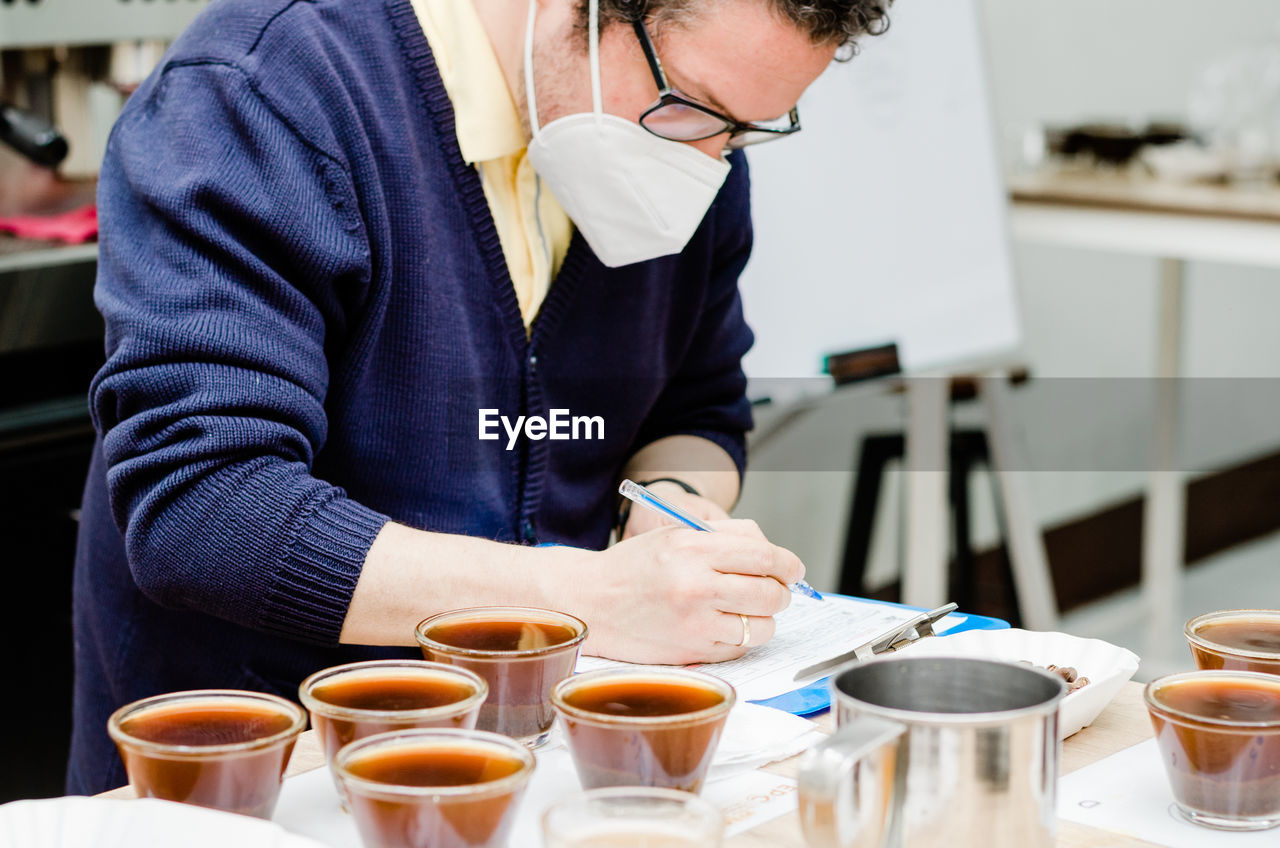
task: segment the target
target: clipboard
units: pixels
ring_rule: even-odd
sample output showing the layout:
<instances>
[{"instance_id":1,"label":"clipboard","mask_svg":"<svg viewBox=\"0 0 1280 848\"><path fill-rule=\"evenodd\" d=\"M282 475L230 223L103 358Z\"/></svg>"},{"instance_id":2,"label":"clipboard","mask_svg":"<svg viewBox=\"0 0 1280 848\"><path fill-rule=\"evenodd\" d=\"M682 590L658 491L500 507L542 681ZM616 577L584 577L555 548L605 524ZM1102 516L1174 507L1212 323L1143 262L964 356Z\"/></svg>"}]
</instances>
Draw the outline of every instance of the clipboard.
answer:
<instances>
[{"instance_id":1,"label":"clipboard","mask_svg":"<svg viewBox=\"0 0 1280 848\"><path fill-rule=\"evenodd\" d=\"M830 675L790 692L771 698L752 702L801 716L816 715L831 707ZM1010 624L1002 619L976 615L959 611L967 619L934 638L945 638L951 634L972 630L997 630L1010 628ZM826 593L827 597L849 597L865 603L880 604L923 613L929 611L923 608L872 599Z\"/></svg>"}]
</instances>

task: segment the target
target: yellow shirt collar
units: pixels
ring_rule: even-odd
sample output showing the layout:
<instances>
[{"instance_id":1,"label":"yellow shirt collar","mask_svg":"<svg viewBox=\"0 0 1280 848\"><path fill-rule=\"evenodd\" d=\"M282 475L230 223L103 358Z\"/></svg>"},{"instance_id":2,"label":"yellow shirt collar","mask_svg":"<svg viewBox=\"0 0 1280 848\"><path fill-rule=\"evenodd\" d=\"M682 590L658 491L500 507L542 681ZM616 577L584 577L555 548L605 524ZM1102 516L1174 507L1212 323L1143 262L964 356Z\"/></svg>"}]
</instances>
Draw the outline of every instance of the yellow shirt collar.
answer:
<instances>
[{"instance_id":1,"label":"yellow shirt collar","mask_svg":"<svg viewBox=\"0 0 1280 848\"><path fill-rule=\"evenodd\" d=\"M470 164L501 158L523 150L528 144L516 106L486 31L470 0L412 0L412 4L422 25L455 113L457 139L464 159Z\"/></svg>"}]
</instances>

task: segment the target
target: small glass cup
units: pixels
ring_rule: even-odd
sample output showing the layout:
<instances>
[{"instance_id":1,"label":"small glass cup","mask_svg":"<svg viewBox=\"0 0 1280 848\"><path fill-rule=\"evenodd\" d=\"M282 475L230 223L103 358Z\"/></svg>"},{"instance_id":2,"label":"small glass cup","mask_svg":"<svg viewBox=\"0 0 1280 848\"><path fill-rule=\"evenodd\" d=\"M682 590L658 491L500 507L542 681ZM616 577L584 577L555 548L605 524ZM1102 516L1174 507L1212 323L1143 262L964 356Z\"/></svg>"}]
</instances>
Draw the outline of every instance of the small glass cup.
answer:
<instances>
[{"instance_id":1,"label":"small glass cup","mask_svg":"<svg viewBox=\"0 0 1280 848\"><path fill-rule=\"evenodd\" d=\"M520 801L536 763L528 748L506 736L482 731L439 728L398 731L367 737L342 748L333 762L365 848L500 848L505 845Z\"/></svg>"},{"instance_id":2,"label":"small glass cup","mask_svg":"<svg viewBox=\"0 0 1280 848\"><path fill-rule=\"evenodd\" d=\"M288 761L298 736L306 727L307 715L299 705L273 695L239 690L195 690L154 696L121 707L109 717L107 728L125 763L130 782L138 796L163 799L269 819L275 809Z\"/></svg>"},{"instance_id":3,"label":"small glass cup","mask_svg":"<svg viewBox=\"0 0 1280 848\"><path fill-rule=\"evenodd\" d=\"M655 845L667 848L716 848L721 844L725 825L723 815L711 805L696 795L676 790L638 787L615 787L585 791L552 804L541 817L545 848L650 848Z\"/></svg>"},{"instance_id":4,"label":"small glass cup","mask_svg":"<svg viewBox=\"0 0 1280 848\"><path fill-rule=\"evenodd\" d=\"M1222 669L1260 672L1280 675L1280 610L1250 609L1239 609L1207 613L1190 619L1185 626L1184 633L1197 666L1201 669Z\"/></svg>"},{"instance_id":5,"label":"small glass cup","mask_svg":"<svg viewBox=\"0 0 1280 848\"><path fill-rule=\"evenodd\" d=\"M587 625L575 616L550 610L519 607L477 607L438 614L420 622L414 632L426 660L464 667L484 678L489 685L489 697L481 707L476 728L508 735L533 748L545 743L555 717L549 698L553 685L572 674L581 644L587 635Z\"/></svg>"},{"instance_id":6,"label":"small glass cup","mask_svg":"<svg viewBox=\"0 0 1280 848\"><path fill-rule=\"evenodd\" d=\"M321 740L327 764L332 772L334 757L340 748L356 740L380 733L404 729L442 727L473 729L480 709L488 693L488 686L482 678L465 668L416 660L379 660L346 664L325 669L308 676L299 687L300 700L310 713L312 726ZM341 796L341 787L334 773L334 780Z\"/></svg>"},{"instance_id":7,"label":"small glass cup","mask_svg":"<svg viewBox=\"0 0 1280 848\"><path fill-rule=\"evenodd\" d=\"M558 683L552 692L552 702L560 718L567 745L584 789L614 786L647 786L699 793L736 696L732 686L718 677L686 669L664 667L601 669L576 675Z\"/></svg>"},{"instance_id":8,"label":"small glass cup","mask_svg":"<svg viewBox=\"0 0 1280 848\"><path fill-rule=\"evenodd\" d=\"M1272 675L1253 672L1212 670L1166 675L1146 685L1144 695L1178 811L1191 822L1216 829L1239 831L1266 829L1280 825L1280 679Z\"/></svg>"}]
</instances>

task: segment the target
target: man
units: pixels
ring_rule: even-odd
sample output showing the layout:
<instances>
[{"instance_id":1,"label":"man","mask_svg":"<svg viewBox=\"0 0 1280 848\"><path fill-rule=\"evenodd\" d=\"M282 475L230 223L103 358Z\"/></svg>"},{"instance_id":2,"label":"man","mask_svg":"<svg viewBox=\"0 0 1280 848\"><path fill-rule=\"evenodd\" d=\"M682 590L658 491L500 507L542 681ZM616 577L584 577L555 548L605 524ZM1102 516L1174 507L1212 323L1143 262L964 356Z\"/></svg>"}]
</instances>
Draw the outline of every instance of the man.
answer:
<instances>
[{"instance_id":1,"label":"man","mask_svg":"<svg viewBox=\"0 0 1280 848\"><path fill-rule=\"evenodd\" d=\"M125 781L103 726L115 706L162 691L219 686L294 694L302 676L337 662L410 653L415 622L441 610L495 603L563 609L589 623L588 652L643 663L727 660L766 640L804 566L747 522L725 520L737 494L750 415L739 360L751 343L735 284L751 246L745 161L725 148L797 130L795 102L843 44L883 25L883 10L870 0L601 1L535 0L217 0L178 42L129 103L113 133L99 186L102 232L97 302L106 319L108 360L90 390L100 440L86 486L75 578L76 700L69 791L94 793ZM619 543L609 548L618 478L629 475L716 525L711 534L666 527L646 513L626 516Z\"/></svg>"}]
</instances>

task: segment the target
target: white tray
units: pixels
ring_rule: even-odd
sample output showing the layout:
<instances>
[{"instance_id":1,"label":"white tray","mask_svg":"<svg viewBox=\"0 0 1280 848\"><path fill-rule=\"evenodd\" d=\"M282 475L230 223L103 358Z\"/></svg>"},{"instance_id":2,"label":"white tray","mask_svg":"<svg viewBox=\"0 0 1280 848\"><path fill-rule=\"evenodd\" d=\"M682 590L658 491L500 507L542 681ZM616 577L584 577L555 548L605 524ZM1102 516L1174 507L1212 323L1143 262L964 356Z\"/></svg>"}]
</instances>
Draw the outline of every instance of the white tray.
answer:
<instances>
[{"instance_id":1,"label":"white tray","mask_svg":"<svg viewBox=\"0 0 1280 848\"><path fill-rule=\"evenodd\" d=\"M940 638L926 638L900 650L905 656L951 656L980 658L1013 662L1028 661L1037 666L1053 665L1074 667L1080 676L1089 678L1089 684L1067 695L1060 710L1060 737L1065 739L1090 724L1139 668L1139 658L1132 652L1099 639L1088 639L1058 632L1040 632L1017 629L999 630L971 630Z\"/></svg>"}]
</instances>

